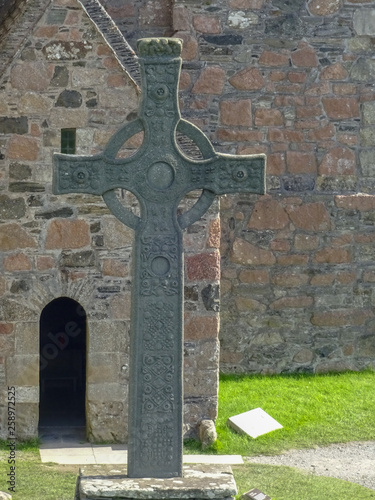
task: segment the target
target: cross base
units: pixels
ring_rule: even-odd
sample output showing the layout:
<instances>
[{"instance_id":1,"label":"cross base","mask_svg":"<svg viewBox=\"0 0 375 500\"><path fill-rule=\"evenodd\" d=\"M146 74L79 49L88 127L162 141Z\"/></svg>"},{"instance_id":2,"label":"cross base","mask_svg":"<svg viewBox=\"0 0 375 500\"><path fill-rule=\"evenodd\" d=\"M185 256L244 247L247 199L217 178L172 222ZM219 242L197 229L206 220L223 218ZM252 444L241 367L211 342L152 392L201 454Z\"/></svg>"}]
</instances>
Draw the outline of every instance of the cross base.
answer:
<instances>
[{"instance_id":1,"label":"cross base","mask_svg":"<svg viewBox=\"0 0 375 500\"><path fill-rule=\"evenodd\" d=\"M99 466L87 466L80 469L75 496L75 500L100 500L104 499L129 500L156 500L160 499L167 500L203 500L207 499L216 500L233 500L237 490L230 466L210 465L191 465L183 467L183 477L163 479L157 478L127 478L125 466L104 466Z\"/></svg>"}]
</instances>

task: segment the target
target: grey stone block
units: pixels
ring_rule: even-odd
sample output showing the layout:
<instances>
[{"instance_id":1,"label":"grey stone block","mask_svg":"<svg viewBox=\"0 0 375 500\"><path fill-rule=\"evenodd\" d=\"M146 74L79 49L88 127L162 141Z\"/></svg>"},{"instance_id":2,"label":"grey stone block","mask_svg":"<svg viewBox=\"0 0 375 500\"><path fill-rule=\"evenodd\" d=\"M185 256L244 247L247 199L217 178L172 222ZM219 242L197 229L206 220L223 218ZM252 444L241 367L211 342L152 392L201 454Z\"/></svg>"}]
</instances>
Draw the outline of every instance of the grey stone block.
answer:
<instances>
[{"instance_id":1,"label":"grey stone block","mask_svg":"<svg viewBox=\"0 0 375 500\"><path fill-rule=\"evenodd\" d=\"M183 477L177 478L152 479L148 478L127 478L125 467L103 466L88 466L80 469L78 493L76 500L98 500L104 498L120 500L125 499L137 499L148 500L155 499L174 500L181 499L202 500L206 499L217 500L230 500L237 494L237 490L232 471L229 466L191 465L183 468Z\"/></svg>"},{"instance_id":2,"label":"grey stone block","mask_svg":"<svg viewBox=\"0 0 375 500\"><path fill-rule=\"evenodd\" d=\"M361 8L357 8L354 13L353 20L354 29L358 35L362 36L365 35L375 36L375 9Z\"/></svg>"},{"instance_id":3,"label":"grey stone block","mask_svg":"<svg viewBox=\"0 0 375 500\"><path fill-rule=\"evenodd\" d=\"M10 117L0 117L0 133L5 134L28 134L28 120L26 116L22 116L18 118Z\"/></svg>"},{"instance_id":4,"label":"grey stone block","mask_svg":"<svg viewBox=\"0 0 375 500\"><path fill-rule=\"evenodd\" d=\"M0 219L19 219L23 217L26 212L26 205L24 199L20 198L12 199L6 195L0 195Z\"/></svg>"},{"instance_id":5,"label":"grey stone block","mask_svg":"<svg viewBox=\"0 0 375 500\"><path fill-rule=\"evenodd\" d=\"M55 105L56 107L77 108L81 106L82 104L82 98L81 94L77 91L71 90L64 90L59 96L57 100Z\"/></svg>"}]
</instances>

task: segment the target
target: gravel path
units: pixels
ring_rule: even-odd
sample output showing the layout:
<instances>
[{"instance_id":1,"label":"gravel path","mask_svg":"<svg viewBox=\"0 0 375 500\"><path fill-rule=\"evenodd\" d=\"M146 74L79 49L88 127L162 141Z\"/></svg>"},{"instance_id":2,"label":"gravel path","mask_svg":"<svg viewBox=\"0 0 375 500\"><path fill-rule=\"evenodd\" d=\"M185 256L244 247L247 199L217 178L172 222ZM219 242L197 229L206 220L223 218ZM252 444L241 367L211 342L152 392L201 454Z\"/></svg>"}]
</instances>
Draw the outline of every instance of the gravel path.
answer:
<instances>
[{"instance_id":1,"label":"gravel path","mask_svg":"<svg viewBox=\"0 0 375 500\"><path fill-rule=\"evenodd\" d=\"M355 442L343 444L336 444L325 447L317 447L313 449L301 450L291 450L281 455L273 456L268 456L246 457L246 460L253 463L259 463L273 465L283 465L303 469L317 475L333 477L346 480L366 487L375 490L375 441L369 441L367 442Z\"/></svg>"}]
</instances>

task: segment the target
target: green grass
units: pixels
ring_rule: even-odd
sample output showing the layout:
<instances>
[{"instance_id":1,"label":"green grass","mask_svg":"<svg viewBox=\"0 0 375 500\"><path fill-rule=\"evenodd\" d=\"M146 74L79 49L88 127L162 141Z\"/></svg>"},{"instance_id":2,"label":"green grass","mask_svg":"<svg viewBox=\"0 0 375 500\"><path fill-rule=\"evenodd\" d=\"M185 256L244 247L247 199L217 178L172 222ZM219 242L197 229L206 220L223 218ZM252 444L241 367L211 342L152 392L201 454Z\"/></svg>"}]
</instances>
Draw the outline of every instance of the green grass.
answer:
<instances>
[{"instance_id":1,"label":"green grass","mask_svg":"<svg viewBox=\"0 0 375 500\"><path fill-rule=\"evenodd\" d=\"M25 441L16 443L17 451L34 451L38 449L39 447L40 442L39 438L35 438ZM0 450L7 450L7 441L3 440L0 439Z\"/></svg>"},{"instance_id":2,"label":"green grass","mask_svg":"<svg viewBox=\"0 0 375 500\"><path fill-rule=\"evenodd\" d=\"M216 424L218 439L214 446L205 451L210 453L251 455L264 454L277 454L290 448L308 448L313 446L375 439L375 371L366 370L362 372L352 372L324 375L296 375L264 377L260 376L220 376L219 415ZM226 423L229 417L261 406L261 408L282 424L283 428L254 439L231 430ZM186 453L201 453L200 446L197 442L187 442Z\"/></svg>"},{"instance_id":3,"label":"green grass","mask_svg":"<svg viewBox=\"0 0 375 500\"><path fill-rule=\"evenodd\" d=\"M236 498L255 487L271 496L273 500L324 500L328 498L332 500L347 500L351 498L361 500L375 499L375 491L367 489L355 484L336 479L316 476L288 467L273 466L253 464L247 464L242 466L234 466L233 470L239 492ZM13 500L73 500L77 475L79 466L68 465L44 464L40 462L38 449L29 447L27 451L17 451L17 492L12 494ZM0 491L7 491L6 478L8 467L6 460L6 452L0 450Z\"/></svg>"},{"instance_id":4,"label":"green grass","mask_svg":"<svg viewBox=\"0 0 375 500\"><path fill-rule=\"evenodd\" d=\"M13 500L73 500L78 470L78 466L65 466L53 464L41 464L38 448L28 445L27 450L21 451L17 451L16 458L16 493L10 492ZM0 491L8 492L7 477L9 470L9 466L7 462L7 451L0 451Z\"/></svg>"},{"instance_id":5,"label":"green grass","mask_svg":"<svg viewBox=\"0 0 375 500\"><path fill-rule=\"evenodd\" d=\"M204 451L211 453L251 455L276 453L293 448L304 448L333 443L375 439L375 371L364 371L325 375L304 375L264 377L258 376L222 376L220 381L219 416L217 421L218 441L212 448ZM313 475L296 469L247 463L242 466L233 467L239 495L255 487L268 494L274 500L325 500L346 500L353 498L360 500L375 499L375 491L341 480ZM13 500L72 500L79 466L41 464L38 449L38 439L24 444L18 443L16 469L17 492L13 494ZM228 417L260 406L285 427L255 439L240 435L228 428L226 422ZM0 491L7 491L8 453L5 442L0 443ZM202 453L199 443L191 442L185 445L185 453Z\"/></svg>"},{"instance_id":6,"label":"green grass","mask_svg":"<svg viewBox=\"0 0 375 500\"><path fill-rule=\"evenodd\" d=\"M274 466L254 464L249 464L242 466L233 466L233 470L239 494L235 497L239 499L242 494L254 488L258 489L269 496L274 500L347 500L351 499L362 500L375 499L375 491L369 489L353 483L333 478L318 476L292 468L283 466Z\"/></svg>"}]
</instances>

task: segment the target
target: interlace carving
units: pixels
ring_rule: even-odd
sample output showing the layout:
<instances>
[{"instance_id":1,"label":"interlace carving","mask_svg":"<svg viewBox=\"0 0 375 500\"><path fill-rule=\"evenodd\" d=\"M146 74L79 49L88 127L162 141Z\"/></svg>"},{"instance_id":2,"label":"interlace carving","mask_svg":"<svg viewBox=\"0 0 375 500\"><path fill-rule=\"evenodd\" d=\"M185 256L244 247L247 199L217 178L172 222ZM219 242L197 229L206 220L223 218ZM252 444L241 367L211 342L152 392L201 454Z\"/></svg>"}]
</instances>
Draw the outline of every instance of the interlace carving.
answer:
<instances>
[{"instance_id":1,"label":"interlace carving","mask_svg":"<svg viewBox=\"0 0 375 500\"><path fill-rule=\"evenodd\" d=\"M143 380L144 384L143 393L143 402L142 413L169 412L173 411L174 407L174 399L175 397L172 384L174 371L174 359L173 355L164 354L162 355L145 355L143 365Z\"/></svg>"},{"instance_id":2,"label":"interlace carving","mask_svg":"<svg viewBox=\"0 0 375 500\"><path fill-rule=\"evenodd\" d=\"M150 302L147 310L144 315L144 348L150 351L167 351L174 348L174 326L175 322L174 317L173 305L167 302L158 301L156 302Z\"/></svg>"}]
</instances>

